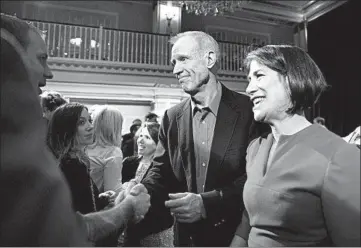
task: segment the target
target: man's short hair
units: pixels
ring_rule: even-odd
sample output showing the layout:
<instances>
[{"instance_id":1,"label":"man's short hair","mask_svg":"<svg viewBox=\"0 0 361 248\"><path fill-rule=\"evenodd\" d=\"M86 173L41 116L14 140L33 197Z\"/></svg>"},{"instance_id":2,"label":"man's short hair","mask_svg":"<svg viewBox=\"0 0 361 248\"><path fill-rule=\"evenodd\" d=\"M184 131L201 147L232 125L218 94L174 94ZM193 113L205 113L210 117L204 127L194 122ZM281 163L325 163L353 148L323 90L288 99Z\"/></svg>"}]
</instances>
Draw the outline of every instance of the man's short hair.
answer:
<instances>
[{"instance_id":1,"label":"man's short hair","mask_svg":"<svg viewBox=\"0 0 361 248\"><path fill-rule=\"evenodd\" d=\"M1 20L0 24L2 28L6 30L14 36L19 42L24 49L26 49L29 43L30 42L28 32L32 29L37 32L38 32L40 36L42 33L41 31L32 25L32 24L20 19L15 16L8 15L1 13Z\"/></svg>"},{"instance_id":2,"label":"man's short hair","mask_svg":"<svg viewBox=\"0 0 361 248\"><path fill-rule=\"evenodd\" d=\"M180 33L175 36L172 37L169 41L170 44L173 45L181 38L184 37L191 37L195 39L198 43L199 47L199 52L205 52L209 50L211 50L215 53L216 57L216 63L219 64L220 58L220 49L218 44L216 40L210 35L204 32L200 31L189 31L181 33Z\"/></svg>"},{"instance_id":3,"label":"man's short hair","mask_svg":"<svg viewBox=\"0 0 361 248\"><path fill-rule=\"evenodd\" d=\"M145 116L145 121L148 121L155 118L155 119L159 117L157 114L151 112L149 113Z\"/></svg>"}]
</instances>

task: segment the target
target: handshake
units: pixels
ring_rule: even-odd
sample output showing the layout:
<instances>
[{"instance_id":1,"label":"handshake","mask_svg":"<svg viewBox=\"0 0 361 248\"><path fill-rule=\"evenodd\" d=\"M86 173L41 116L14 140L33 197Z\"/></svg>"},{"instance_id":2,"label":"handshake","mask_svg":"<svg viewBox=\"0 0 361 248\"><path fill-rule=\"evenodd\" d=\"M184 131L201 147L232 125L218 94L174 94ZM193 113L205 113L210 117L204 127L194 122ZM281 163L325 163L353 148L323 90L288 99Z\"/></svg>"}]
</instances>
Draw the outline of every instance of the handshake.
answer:
<instances>
[{"instance_id":1,"label":"handshake","mask_svg":"<svg viewBox=\"0 0 361 248\"><path fill-rule=\"evenodd\" d=\"M148 212L150 205L150 195L149 195L147 190L143 184L138 183L134 181L131 181L124 184L123 183L122 189L116 198L114 202L115 206L122 202L123 203L132 207L133 215L132 223L136 224L142 220L147 212Z\"/></svg>"}]
</instances>

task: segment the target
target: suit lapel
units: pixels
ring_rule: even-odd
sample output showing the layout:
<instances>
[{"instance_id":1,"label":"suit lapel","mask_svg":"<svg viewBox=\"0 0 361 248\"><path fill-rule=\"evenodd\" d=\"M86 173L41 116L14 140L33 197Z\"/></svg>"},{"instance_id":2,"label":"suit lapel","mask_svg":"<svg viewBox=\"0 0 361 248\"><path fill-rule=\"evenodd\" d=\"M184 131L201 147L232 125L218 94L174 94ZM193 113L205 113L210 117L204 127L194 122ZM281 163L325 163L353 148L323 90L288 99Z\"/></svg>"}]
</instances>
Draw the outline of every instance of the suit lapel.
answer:
<instances>
[{"instance_id":1,"label":"suit lapel","mask_svg":"<svg viewBox=\"0 0 361 248\"><path fill-rule=\"evenodd\" d=\"M193 139L192 122L191 109L190 98L185 104L182 112L177 116L178 138L182 163L184 169L188 190L191 192L196 192L195 177L196 176L194 162L195 161L194 154L194 146Z\"/></svg>"},{"instance_id":2,"label":"suit lapel","mask_svg":"<svg viewBox=\"0 0 361 248\"><path fill-rule=\"evenodd\" d=\"M240 113L235 111L231 106L233 106L228 102L231 102L229 90L222 85L222 95L219 107L218 109L217 118L214 130L214 134L211 149L207 172L205 187L206 192L209 188L207 187L213 187L214 184L218 176L218 172L221 167L231 139L233 135L234 129L236 125L237 119L240 118Z\"/></svg>"}]
</instances>

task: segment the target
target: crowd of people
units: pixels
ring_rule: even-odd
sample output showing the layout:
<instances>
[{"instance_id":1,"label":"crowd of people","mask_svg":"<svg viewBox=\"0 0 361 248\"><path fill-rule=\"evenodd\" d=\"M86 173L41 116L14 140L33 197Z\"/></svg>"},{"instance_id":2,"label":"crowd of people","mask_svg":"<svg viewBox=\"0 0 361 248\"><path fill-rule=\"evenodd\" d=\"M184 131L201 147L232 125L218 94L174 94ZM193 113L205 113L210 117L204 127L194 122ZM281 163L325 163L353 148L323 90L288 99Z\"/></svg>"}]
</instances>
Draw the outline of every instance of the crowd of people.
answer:
<instances>
[{"instance_id":1,"label":"crowd of people","mask_svg":"<svg viewBox=\"0 0 361 248\"><path fill-rule=\"evenodd\" d=\"M127 134L122 135L123 115L115 106L95 105L90 108L80 103L67 101L60 93L52 91L40 92L47 80L53 76L47 62L46 45L39 30L18 18L1 14L1 168L0 193L2 200L0 246L142 246L155 247L188 246L220 247L229 246L243 247L252 246L360 246L360 128L343 138L320 125L316 119L313 124L305 117L305 111L314 105L328 86L318 66L306 52L298 47L286 45L265 45L247 54L244 70L249 82L245 94L240 94L227 88L218 78L220 52L218 44L210 35L200 31L190 31L177 34L170 39L173 72L183 90L189 97L180 103L166 110L159 123L157 114L150 113L142 119L134 120Z\"/></svg>"}]
</instances>

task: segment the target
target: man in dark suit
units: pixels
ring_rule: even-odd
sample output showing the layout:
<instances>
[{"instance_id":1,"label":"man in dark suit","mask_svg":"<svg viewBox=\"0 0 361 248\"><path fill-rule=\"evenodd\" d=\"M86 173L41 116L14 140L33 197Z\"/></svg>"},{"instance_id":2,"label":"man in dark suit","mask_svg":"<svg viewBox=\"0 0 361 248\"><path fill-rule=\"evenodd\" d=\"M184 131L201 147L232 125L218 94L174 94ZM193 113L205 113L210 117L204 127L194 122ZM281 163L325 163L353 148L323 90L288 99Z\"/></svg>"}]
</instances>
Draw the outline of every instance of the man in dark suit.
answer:
<instances>
[{"instance_id":1,"label":"man in dark suit","mask_svg":"<svg viewBox=\"0 0 361 248\"><path fill-rule=\"evenodd\" d=\"M173 72L176 76L182 88L191 97L166 111L162 120L158 145L152 166L142 182L151 196L151 212L162 211L153 209L163 205L172 213L176 220L174 237L176 246L229 246L243 210L242 193L245 180L245 160L246 150L251 137L253 118L251 103L248 97L230 90L218 81L216 77L220 56L219 47L216 41L206 33L195 31L179 34L171 39Z\"/></svg>"}]
</instances>

